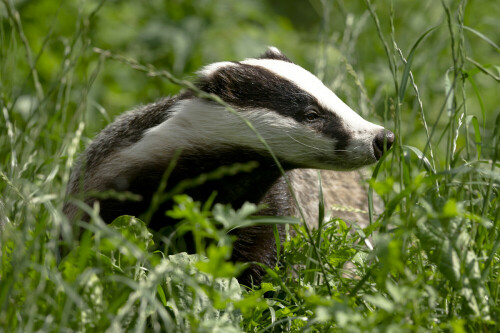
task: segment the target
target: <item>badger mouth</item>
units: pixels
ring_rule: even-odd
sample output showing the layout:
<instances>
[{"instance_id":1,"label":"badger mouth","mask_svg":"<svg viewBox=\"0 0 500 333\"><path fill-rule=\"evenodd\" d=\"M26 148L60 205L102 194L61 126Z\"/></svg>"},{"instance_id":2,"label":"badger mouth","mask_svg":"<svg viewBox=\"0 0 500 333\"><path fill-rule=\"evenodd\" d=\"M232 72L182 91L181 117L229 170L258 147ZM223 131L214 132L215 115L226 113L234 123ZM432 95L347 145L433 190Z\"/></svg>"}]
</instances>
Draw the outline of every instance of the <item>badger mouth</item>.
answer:
<instances>
[{"instance_id":1,"label":"badger mouth","mask_svg":"<svg viewBox=\"0 0 500 333\"><path fill-rule=\"evenodd\" d=\"M381 158L383 154L389 150L394 142L395 137L393 132L387 130L383 130L383 131L377 134L374 139L372 143L374 155L377 161Z\"/></svg>"},{"instance_id":2,"label":"badger mouth","mask_svg":"<svg viewBox=\"0 0 500 333\"><path fill-rule=\"evenodd\" d=\"M377 141L373 141L372 146L373 146L373 150L376 161L380 160L380 159L384 153L383 148L378 146L376 142Z\"/></svg>"}]
</instances>

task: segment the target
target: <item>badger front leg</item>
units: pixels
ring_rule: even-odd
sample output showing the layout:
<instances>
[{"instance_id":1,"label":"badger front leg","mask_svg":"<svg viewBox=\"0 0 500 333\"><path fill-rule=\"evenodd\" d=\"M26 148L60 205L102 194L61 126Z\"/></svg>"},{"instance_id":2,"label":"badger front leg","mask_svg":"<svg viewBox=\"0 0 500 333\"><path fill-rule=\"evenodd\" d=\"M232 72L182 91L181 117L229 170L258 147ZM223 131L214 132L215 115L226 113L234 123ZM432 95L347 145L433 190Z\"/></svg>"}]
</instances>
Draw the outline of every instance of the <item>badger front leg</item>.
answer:
<instances>
[{"instance_id":1,"label":"badger front leg","mask_svg":"<svg viewBox=\"0 0 500 333\"><path fill-rule=\"evenodd\" d=\"M271 268L275 266L277 262L277 247L273 230L273 226L267 225L261 225L250 227L237 229L230 234L237 236L233 249L233 252L231 260L235 262L251 262L250 267L244 271L238 279L239 283L247 286L258 285L262 282L262 278L265 274L265 270L255 262L261 263ZM283 225L278 225L278 231L281 244L285 239L285 229Z\"/></svg>"}]
</instances>

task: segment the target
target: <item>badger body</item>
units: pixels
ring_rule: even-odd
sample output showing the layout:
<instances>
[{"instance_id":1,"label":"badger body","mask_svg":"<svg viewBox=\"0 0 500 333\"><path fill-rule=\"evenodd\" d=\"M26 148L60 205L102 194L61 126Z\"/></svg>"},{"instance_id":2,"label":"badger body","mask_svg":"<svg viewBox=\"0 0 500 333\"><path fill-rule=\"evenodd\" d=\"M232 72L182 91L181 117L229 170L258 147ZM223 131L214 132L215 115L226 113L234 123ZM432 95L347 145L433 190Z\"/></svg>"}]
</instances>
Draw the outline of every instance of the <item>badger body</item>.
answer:
<instances>
[{"instance_id":1,"label":"badger body","mask_svg":"<svg viewBox=\"0 0 500 333\"><path fill-rule=\"evenodd\" d=\"M260 214L279 216L291 215L296 211L284 178L269 151L242 118L247 119L265 140L289 176L303 168L334 170L352 170L377 161L393 140L393 134L363 119L346 105L315 76L292 62L277 49L271 48L259 58L235 62L222 62L206 66L198 74L197 88L218 96L239 113L234 114L218 103L197 97L189 91L125 113L104 129L82 155L73 172L68 187L68 195L82 198L88 206L99 200L101 217L108 222L123 214L139 216L147 210L166 170L175 158L175 165L168 178L167 190L173 188L182 181L213 171L219 167L255 161L257 166L250 171L209 180L198 186L184 191L196 200L204 202L216 190L216 201L239 207L246 201L267 206ZM276 244L270 225L236 229L232 261L259 262L272 266L276 261ZM108 190L127 191L141 195L141 201L121 201L112 199L98 199L93 193ZM168 202L152 218L149 225L154 231L176 222L167 220L163 212L170 207ZM254 265L240 277L240 282L247 284L260 282L262 270ZM63 209L71 220L80 216L77 207L69 201Z\"/></svg>"}]
</instances>

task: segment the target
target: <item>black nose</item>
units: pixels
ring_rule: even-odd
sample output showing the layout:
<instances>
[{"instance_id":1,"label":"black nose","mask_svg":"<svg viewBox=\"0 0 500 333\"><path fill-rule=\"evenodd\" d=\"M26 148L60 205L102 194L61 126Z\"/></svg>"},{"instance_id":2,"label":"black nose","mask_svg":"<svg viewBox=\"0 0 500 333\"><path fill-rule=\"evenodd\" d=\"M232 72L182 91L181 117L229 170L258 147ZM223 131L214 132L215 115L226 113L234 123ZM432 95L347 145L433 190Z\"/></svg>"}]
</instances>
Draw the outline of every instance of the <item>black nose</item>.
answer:
<instances>
[{"instance_id":1,"label":"black nose","mask_svg":"<svg viewBox=\"0 0 500 333\"><path fill-rule=\"evenodd\" d=\"M378 133L375 137L373 141L373 144L374 154L377 160L379 160L386 151L391 147L394 142L395 137L393 133L391 131L387 130L382 130L382 131Z\"/></svg>"}]
</instances>

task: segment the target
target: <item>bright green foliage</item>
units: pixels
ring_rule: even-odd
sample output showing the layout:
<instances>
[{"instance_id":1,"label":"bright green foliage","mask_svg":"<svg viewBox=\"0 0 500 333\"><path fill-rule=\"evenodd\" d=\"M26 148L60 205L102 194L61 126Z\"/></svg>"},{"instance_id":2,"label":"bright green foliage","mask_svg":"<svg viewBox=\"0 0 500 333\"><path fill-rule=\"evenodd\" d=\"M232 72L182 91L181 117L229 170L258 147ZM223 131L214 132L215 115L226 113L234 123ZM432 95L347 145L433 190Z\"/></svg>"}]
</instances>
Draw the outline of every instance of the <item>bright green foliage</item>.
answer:
<instances>
[{"instance_id":1,"label":"bright green foliage","mask_svg":"<svg viewBox=\"0 0 500 333\"><path fill-rule=\"evenodd\" d=\"M277 332L289 331L402 332L450 331L493 332L500 330L500 108L500 39L500 13L497 1L297 1L211 1L26 1L0 0L0 332L68 331ZM91 218L89 223L70 223L62 213L66 185L76 157L97 133L120 112L190 87L194 72L205 64L222 60L239 60L260 55L268 45L275 45L300 65L312 71L362 116L395 131L397 139L391 151L374 167L368 190L370 200L378 194L386 204L382 215L375 216L370 206L371 223L365 228L334 217L319 221L320 230L307 230L293 218L257 217L260 207L250 204L234 207L195 202L182 191L212 179L254 169L255 163L226 166L163 191L169 179L162 183L151 205L152 212L166 199L176 203L167 215L180 221L172 238L153 237L140 219L123 215L108 226L99 218L99 206L84 207ZM229 263L233 241L228 232L232 229L259 223L288 224L289 240L282 245L279 264L270 268L263 284L252 289L238 285L236 279L246 265ZM197 254L176 253L184 246L181 235L191 235ZM103 195L135 199L131 193L109 193ZM147 222L151 214L140 217Z\"/></svg>"}]
</instances>

